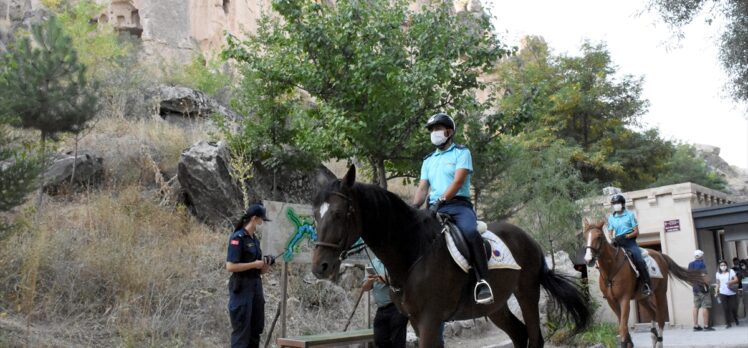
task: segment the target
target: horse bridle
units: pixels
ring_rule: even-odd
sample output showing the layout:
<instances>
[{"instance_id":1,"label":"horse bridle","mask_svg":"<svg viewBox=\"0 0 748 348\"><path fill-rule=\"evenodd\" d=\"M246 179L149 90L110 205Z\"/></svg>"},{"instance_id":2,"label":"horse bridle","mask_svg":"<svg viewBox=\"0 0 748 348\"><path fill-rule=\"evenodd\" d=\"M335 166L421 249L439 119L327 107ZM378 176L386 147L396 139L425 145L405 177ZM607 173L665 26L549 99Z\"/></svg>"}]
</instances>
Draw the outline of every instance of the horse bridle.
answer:
<instances>
[{"instance_id":1,"label":"horse bridle","mask_svg":"<svg viewBox=\"0 0 748 348\"><path fill-rule=\"evenodd\" d=\"M591 246L585 246L585 251L589 249L590 250L592 251L592 258L590 262L596 262L599 252L599 247L596 248ZM590 228L585 231L586 232L593 230L597 230L600 231L601 234L603 234L603 231L599 228L595 228Z\"/></svg>"},{"instance_id":2,"label":"horse bridle","mask_svg":"<svg viewBox=\"0 0 748 348\"><path fill-rule=\"evenodd\" d=\"M346 235L346 238L342 239L338 244L320 241L315 242L315 247L326 247L337 251L337 250L341 251L338 260L343 261L350 255L360 251L360 246L354 246L346 248L344 245L346 245L348 241L348 235ZM352 225L356 223L351 220L354 215L356 211L352 199L344 194L339 192L331 192L329 193L340 197L346 200L347 204L346 215L347 220L351 222Z\"/></svg>"},{"instance_id":3,"label":"horse bridle","mask_svg":"<svg viewBox=\"0 0 748 348\"><path fill-rule=\"evenodd\" d=\"M612 272L608 273L606 277L605 283L608 288L612 287L613 280L620 269L623 265L623 263L619 263L621 264L616 265ZM592 252L592 258L590 262L594 262L597 266L597 259L599 252L600 247L596 248L590 246L585 246L585 250L590 249ZM620 247L616 247L616 252L613 257L614 261L618 256L621 249ZM604 238L604 232L599 228L591 228L585 231L586 232L592 230L596 230L600 231Z\"/></svg>"}]
</instances>

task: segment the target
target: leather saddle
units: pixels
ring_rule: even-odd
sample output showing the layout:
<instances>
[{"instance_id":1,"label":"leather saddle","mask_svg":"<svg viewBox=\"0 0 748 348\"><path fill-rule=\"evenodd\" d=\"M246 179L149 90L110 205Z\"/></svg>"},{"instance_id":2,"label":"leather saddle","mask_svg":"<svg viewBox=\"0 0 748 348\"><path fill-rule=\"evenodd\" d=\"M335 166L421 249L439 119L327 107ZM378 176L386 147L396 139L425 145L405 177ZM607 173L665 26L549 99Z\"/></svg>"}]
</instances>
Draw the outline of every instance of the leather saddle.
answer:
<instances>
[{"instance_id":1,"label":"leather saddle","mask_svg":"<svg viewBox=\"0 0 748 348\"><path fill-rule=\"evenodd\" d=\"M437 213L437 219L442 225L446 233L450 234L458 250L466 260L471 260L470 256L471 254L469 245L463 234L450 215L442 213ZM490 260L492 248L489 242L484 237L483 242L486 258L488 260Z\"/></svg>"}]
</instances>

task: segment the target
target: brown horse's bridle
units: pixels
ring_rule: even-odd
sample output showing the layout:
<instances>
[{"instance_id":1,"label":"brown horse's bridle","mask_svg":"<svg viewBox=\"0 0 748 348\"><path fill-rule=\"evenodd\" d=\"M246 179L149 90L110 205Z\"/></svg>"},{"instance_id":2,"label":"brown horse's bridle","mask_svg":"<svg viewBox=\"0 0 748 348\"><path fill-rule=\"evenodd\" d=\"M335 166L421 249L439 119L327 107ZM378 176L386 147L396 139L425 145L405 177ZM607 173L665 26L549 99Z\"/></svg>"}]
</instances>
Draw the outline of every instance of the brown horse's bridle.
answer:
<instances>
[{"instance_id":1,"label":"brown horse's bridle","mask_svg":"<svg viewBox=\"0 0 748 348\"><path fill-rule=\"evenodd\" d=\"M618 272L626 262L624 257L623 262L617 264L611 273L607 275L605 283L608 288L612 287L613 279ZM597 268L599 269L599 265L597 263L597 258L599 253L600 247L596 248L591 246L585 246L585 250L590 249L592 252L592 260L590 261L595 263ZM621 247L616 247L616 252L614 256L613 255L613 260L617 259L618 255L621 251ZM603 233L601 229L597 228L591 228L586 230L587 231L595 230L599 231Z\"/></svg>"},{"instance_id":2,"label":"brown horse's bridle","mask_svg":"<svg viewBox=\"0 0 748 348\"><path fill-rule=\"evenodd\" d=\"M359 251L360 247L345 247L348 243L348 233L345 238L338 243L333 243L318 241L315 243L315 247L326 247L341 252L337 260L342 261L345 259L351 254L355 253ZM350 221L350 224L355 226L355 222L351 219L355 213L355 208L352 199L342 193L338 192L329 192L346 200L347 204L346 215L348 221Z\"/></svg>"},{"instance_id":3,"label":"brown horse's bridle","mask_svg":"<svg viewBox=\"0 0 748 348\"><path fill-rule=\"evenodd\" d=\"M596 263L599 252L599 246L598 248L592 247L591 245L589 246L585 246L585 250L589 249L590 250L592 251L592 260L589 262L594 262ZM603 231L598 228L590 228L585 231L587 232L593 230L597 230L601 232Z\"/></svg>"}]
</instances>

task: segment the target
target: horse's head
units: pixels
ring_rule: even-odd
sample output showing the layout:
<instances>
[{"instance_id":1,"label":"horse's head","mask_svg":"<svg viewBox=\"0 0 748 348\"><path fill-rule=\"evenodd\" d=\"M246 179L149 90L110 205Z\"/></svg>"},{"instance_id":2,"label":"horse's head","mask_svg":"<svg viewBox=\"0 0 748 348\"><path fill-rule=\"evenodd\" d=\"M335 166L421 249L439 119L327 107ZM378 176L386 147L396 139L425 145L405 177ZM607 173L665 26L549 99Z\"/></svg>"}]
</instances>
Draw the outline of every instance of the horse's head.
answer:
<instances>
[{"instance_id":1,"label":"horse's head","mask_svg":"<svg viewBox=\"0 0 748 348\"><path fill-rule=\"evenodd\" d=\"M602 228L605 222L603 220L596 223L591 223L585 218L583 225L583 237L586 242L585 249L586 247L586 252L584 258L588 265L589 266L593 266L599 254L601 248L607 241Z\"/></svg>"},{"instance_id":2,"label":"horse's head","mask_svg":"<svg viewBox=\"0 0 748 348\"><path fill-rule=\"evenodd\" d=\"M312 259L312 271L317 278L329 278L336 274L340 264L346 253L360 237L360 213L357 208L357 203L352 189L355 182L356 171L355 166L351 166L345 176L341 179L331 180L317 195L313 203L313 212L317 227L317 240Z\"/></svg>"}]
</instances>

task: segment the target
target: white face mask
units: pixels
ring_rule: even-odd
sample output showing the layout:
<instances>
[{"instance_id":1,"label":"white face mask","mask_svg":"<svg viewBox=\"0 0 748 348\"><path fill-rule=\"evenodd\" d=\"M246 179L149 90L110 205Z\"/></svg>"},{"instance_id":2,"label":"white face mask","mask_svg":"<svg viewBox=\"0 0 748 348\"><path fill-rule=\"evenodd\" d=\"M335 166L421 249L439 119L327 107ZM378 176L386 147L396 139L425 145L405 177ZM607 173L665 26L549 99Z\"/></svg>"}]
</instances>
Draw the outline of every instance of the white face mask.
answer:
<instances>
[{"instance_id":1,"label":"white face mask","mask_svg":"<svg viewBox=\"0 0 748 348\"><path fill-rule=\"evenodd\" d=\"M720 270L724 272L725 271L727 270L727 266L722 265L721 267L720 265Z\"/></svg>"},{"instance_id":2,"label":"white face mask","mask_svg":"<svg viewBox=\"0 0 748 348\"><path fill-rule=\"evenodd\" d=\"M621 212L622 210L622 204L618 203L620 204L614 204L613 207L614 212Z\"/></svg>"},{"instance_id":3,"label":"white face mask","mask_svg":"<svg viewBox=\"0 0 748 348\"><path fill-rule=\"evenodd\" d=\"M431 142L436 146L440 146L444 144L447 140L447 138L445 135L445 131L441 130L439 131L435 131L431 132L430 137L431 135Z\"/></svg>"}]
</instances>

